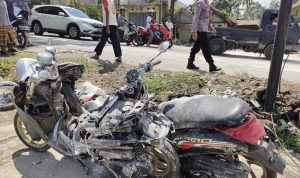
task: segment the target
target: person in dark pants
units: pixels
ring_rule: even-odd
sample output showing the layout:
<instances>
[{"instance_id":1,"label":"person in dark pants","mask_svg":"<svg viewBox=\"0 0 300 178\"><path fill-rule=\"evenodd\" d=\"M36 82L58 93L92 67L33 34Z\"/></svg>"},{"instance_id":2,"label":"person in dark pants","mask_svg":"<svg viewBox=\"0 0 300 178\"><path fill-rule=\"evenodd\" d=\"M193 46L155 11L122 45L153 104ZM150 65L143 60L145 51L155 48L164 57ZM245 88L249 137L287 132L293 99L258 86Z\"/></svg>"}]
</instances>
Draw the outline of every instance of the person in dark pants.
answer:
<instances>
[{"instance_id":1,"label":"person in dark pants","mask_svg":"<svg viewBox=\"0 0 300 178\"><path fill-rule=\"evenodd\" d=\"M221 70L221 68L218 68L214 63L214 61L211 54L209 46L208 34L210 29L215 33L217 32L210 22L211 14L211 12L208 0L198 0L197 5L196 3L196 8L193 19L192 30L192 38L195 42L190 54L188 61L187 69L193 70L197 70L200 68L194 65L194 63L196 54L200 51L200 48L206 60L206 61L209 65L209 71L211 72L215 72Z\"/></svg>"},{"instance_id":2,"label":"person in dark pants","mask_svg":"<svg viewBox=\"0 0 300 178\"><path fill-rule=\"evenodd\" d=\"M93 59L98 59L101 55L107 41L110 36L112 43L115 55L117 57L116 61L118 62L122 62L122 53L119 39L117 29L117 23L116 10L114 2L114 0L103 0L103 26L102 33L100 41L96 47L95 50L96 54L90 58Z\"/></svg>"}]
</instances>

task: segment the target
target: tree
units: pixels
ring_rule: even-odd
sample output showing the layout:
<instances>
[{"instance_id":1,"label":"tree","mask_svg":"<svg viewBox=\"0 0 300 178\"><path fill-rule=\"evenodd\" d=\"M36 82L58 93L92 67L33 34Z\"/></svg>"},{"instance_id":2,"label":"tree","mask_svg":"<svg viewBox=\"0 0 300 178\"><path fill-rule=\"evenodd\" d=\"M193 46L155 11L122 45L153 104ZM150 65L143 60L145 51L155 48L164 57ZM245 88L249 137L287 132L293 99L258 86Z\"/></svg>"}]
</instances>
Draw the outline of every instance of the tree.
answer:
<instances>
[{"instance_id":1,"label":"tree","mask_svg":"<svg viewBox=\"0 0 300 178\"><path fill-rule=\"evenodd\" d=\"M177 0L171 0L170 7L170 12L169 10L170 14L171 19L174 19L175 5L175 4Z\"/></svg>"},{"instance_id":2,"label":"tree","mask_svg":"<svg viewBox=\"0 0 300 178\"><path fill-rule=\"evenodd\" d=\"M231 16L235 16L236 14L234 13L240 11L238 10L241 3L241 0L213 0L211 4L213 6L222 11Z\"/></svg>"},{"instance_id":3,"label":"tree","mask_svg":"<svg viewBox=\"0 0 300 178\"><path fill-rule=\"evenodd\" d=\"M252 0L242 0L242 5L246 5L247 7L254 1Z\"/></svg>"},{"instance_id":4,"label":"tree","mask_svg":"<svg viewBox=\"0 0 300 178\"><path fill-rule=\"evenodd\" d=\"M279 8L280 6L280 1L278 0L272 0L270 4L270 8Z\"/></svg>"},{"instance_id":5,"label":"tree","mask_svg":"<svg viewBox=\"0 0 300 178\"><path fill-rule=\"evenodd\" d=\"M264 8L260 3L256 2L253 2L249 4L247 8L246 6L245 14L244 15L245 19L252 20L256 20L261 19L263 10L264 10Z\"/></svg>"}]
</instances>

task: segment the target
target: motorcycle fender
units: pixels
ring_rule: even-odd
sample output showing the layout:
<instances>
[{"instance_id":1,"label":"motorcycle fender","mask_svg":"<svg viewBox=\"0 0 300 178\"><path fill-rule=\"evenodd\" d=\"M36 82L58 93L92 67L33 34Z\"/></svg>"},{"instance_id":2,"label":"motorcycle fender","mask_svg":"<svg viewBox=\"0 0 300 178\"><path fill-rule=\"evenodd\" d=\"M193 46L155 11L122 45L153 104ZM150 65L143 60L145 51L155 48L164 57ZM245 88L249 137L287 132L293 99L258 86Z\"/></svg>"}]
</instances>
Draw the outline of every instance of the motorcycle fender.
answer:
<instances>
[{"instance_id":1,"label":"motorcycle fender","mask_svg":"<svg viewBox=\"0 0 300 178\"><path fill-rule=\"evenodd\" d=\"M25 112L15 104L15 107L19 115L27 130L29 134L33 140L37 140L41 138L46 138L46 134L45 133L42 129L41 127L35 119Z\"/></svg>"}]
</instances>

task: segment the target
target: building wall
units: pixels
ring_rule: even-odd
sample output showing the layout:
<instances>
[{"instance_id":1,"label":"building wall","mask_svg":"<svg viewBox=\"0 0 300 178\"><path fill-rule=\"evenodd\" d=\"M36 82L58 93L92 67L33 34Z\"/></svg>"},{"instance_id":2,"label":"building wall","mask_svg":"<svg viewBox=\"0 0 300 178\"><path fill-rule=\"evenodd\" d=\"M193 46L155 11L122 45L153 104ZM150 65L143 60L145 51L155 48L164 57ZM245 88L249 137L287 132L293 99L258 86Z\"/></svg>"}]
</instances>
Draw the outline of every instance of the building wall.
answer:
<instances>
[{"instance_id":1,"label":"building wall","mask_svg":"<svg viewBox=\"0 0 300 178\"><path fill-rule=\"evenodd\" d=\"M292 10L292 14L299 22L300 20L300 0L294 0L293 8Z\"/></svg>"}]
</instances>

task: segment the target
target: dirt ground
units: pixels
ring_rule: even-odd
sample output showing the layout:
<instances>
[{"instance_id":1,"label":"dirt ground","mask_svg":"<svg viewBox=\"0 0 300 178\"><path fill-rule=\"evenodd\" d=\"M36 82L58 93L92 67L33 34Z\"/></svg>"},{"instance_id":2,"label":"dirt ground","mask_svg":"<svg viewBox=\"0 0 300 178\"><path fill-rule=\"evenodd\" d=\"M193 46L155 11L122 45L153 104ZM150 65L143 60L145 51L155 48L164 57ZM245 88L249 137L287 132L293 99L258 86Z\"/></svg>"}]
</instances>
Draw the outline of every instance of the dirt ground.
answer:
<instances>
[{"instance_id":1,"label":"dirt ground","mask_svg":"<svg viewBox=\"0 0 300 178\"><path fill-rule=\"evenodd\" d=\"M81 166L77 161L64 157L52 149L44 153L39 153L28 150L17 137L14 130L13 121L15 111L8 112L0 112L0 178L20 178L18 177L27 178L65 178L69 177L76 178L90 178L96 176L86 176ZM107 91L112 92L112 85L119 86L124 82L124 77L128 66L119 65L106 61L98 61L98 63L94 61L86 61L92 64L87 70L83 78L78 83L80 84L87 80L88 80ZM282 153L282 155L287 162L288 166L284 174L278 178L300 178L300 168L296 166L289 158L289 157ZM288 90L295 93L296 97L300 97L300 84L286 83L284 85L284 90ZM293 159L300 166L300 156L294 156ZM60 58L64 55L68 55L68 58L72 57L70 54L61 54ZM263 83L259 84L263 86L266 84L262 81L256 81ZM215 79L210 81L217 83ZM212 76L210 76L210 79L216 78ZM78 57L78 54L72 54L77 57ZM100 62L101 66L97 66Z\"/></svg>"}]
</instances>

